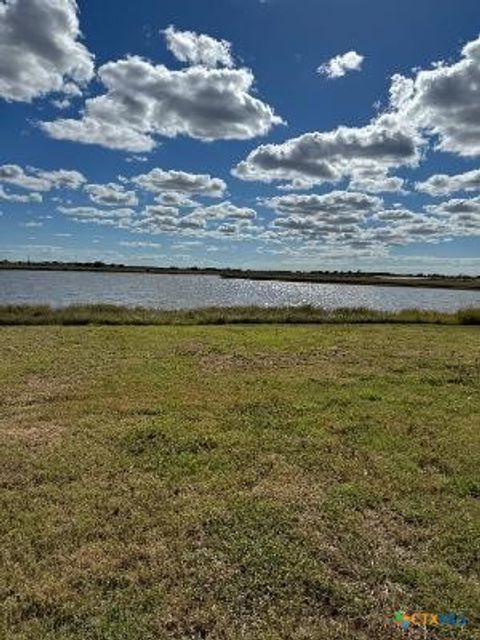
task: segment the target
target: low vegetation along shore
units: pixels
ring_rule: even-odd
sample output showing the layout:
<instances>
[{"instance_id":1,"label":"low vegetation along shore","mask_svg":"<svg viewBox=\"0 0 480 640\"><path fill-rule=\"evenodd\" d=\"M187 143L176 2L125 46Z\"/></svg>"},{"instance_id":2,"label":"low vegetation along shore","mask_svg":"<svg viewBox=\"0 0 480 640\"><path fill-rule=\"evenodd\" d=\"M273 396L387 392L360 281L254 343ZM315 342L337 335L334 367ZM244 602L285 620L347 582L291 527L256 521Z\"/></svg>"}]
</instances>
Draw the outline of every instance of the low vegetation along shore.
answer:
<instances>
[{"instance_id":1,"label":"low vegetation along shore","mask_svg":"<svg viewBox=\"0 0 480 640\"><path fill-rule=\"evenodd\" d=\"M468 308L453 312L442 312L414 309L395 312L378 311L365 308L345 308L329 310L309 306L268 308L254 307L205 308L201 309L167 311L143 308L132 308L113 305L75 305L62 308L53 308L49 306L15 305L0 305L0 326L17 325L86 325L90 324L107 325L211 325L234 324L325 324L362 323L476 325L480 324L480 308Z\"/></svg>"},{"instance_id":2,"label":"low vegetation along shore","mask_svg":"<svg viewBox=\"0 0 480 640\"><path fill-rule=\"evenodd\" d=\"M480 469L478 327L460 325L478 318L478 313L433 316L409 311L384 325L387 316L361 310L330 313L311 310L212 310L170 315L144 311L88 307L57 311L45 308L1 308L2 324L142 324L245 323L222 326L6 326L0 327L0 603L0 638L26 640L283 640L290 639L381 640L405 637L393 620L396 610L463 613L469 624L460 629L435 628L435 638L477 638L479 622ZM291 322L340 322L343 324L248 325L244 322ZM425 637L421 629L412 629L411 637ZM417 320L442 324L400 324Z\"/></svg>"}]
</instances>

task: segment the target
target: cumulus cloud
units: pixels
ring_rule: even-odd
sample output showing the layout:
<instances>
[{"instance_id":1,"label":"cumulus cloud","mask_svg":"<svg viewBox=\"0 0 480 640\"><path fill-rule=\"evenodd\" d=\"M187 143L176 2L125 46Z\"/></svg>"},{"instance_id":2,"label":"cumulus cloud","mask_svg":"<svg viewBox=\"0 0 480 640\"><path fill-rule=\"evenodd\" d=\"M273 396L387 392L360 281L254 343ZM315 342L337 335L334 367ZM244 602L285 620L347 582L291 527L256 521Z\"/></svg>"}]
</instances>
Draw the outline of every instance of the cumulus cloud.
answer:
<instances>
[{"instance_id":1,"label":"cumulus cloud","mask_svg":"<svg viewBox=\"0 0 480 640\"><path fill-rule=\"evenodd\" d=\"M417 182L415 186L418 191L424 192L432 196L445 196L462 191L480 191L480 170L474 170L455 175L439 174L434 175L422 182Z\"/></svg>"},{"instance_id":2,"label":"cumulus cloud","mask_svg":"<svg viewBox=\"0 0 480 640\"><path fill-rule=\"evenodd\" d=\"M206 226L204 221L191 219L188 215L182 217L178 208L161 205L147 205L138 219L134 221L131 227L133 231L152 234L169 233L180 233L186 230L197 230Z\"/></svg>"},{"instance_id":3,"label":"cumulus cloud","mask_svg":"<svg viewBox=\"0 0 480 640\"><path fill-rule=\"evenodd\" d=\"M262 145L250 153L248 157L233 170L233 174L240 179L267 182L284 180L293 182L297 187L309 187L327 182L338 182L345 178L360 178L367 173L380 175L384 180L389 169L401 166L416 166L421 156L421 139L413 130L404 125L392 114L385 114L363 127L348 127L342 126L332 131L307 133L280 144Z\"/></svg>"},{"instance_id":4,"label":"cumulus cloud","mask_svg":"<svg viewBox=\"0 0 480 640\"><path fill-rule=\"evenodd\" d=\"M212 238L231 235L237 238L255 234L257 230L254 224L257 215L255 210L247 207L239 207L229 201L225 201L216 205L208 206L199 205L194 209L187 212L177 207L160 204L147 205L135 218L129 222L129 228L132 232L150 234L175 234L185 236L208 237Z\"/></svg>"},{"instance_id":5,"label":"cumulus cloud","mask_svg":"<svg viewBox=\"0 0 480 640\"><path fill-rule=\"evenodd\" d=\"M99 79L107 89L106 94L86 100L82 117L78 119L62 119L41 123L42 128L53 138L100 145L113 149L124 150L136 153L150 151L157 145L156 136L174 137L182 135L205 141L234 139L243 140L266 134L274 125L282 123L271 107L252 95L254 77L250 69L213 69L202 66L193 66L179 70L170 70L163 65L155 65L137 56L133 56L103 65L98 72Z\"/></svg>"},{"instance_id":6,"label":"cumulus cloud","mask_svg":"<svg viewBox=\"0 0 480 640\"><path fill-rule=\"evenodd\" d=\"M178 194L191 194L204 195L212 197L221 197L225 192L227 187L225 182L219 178L215 178L207 174L193 174L181 171L173 170L165 170L158 168L154 168L148 173L139 175L132 178L131 182L148 191L159 194L165 191L175 192Z\"/></svg>"},{"instance_id":7,"label":"cumulus cloud","mask_svg":"<svg viewBox=\"0 0 480 640\"><path fill-rule=\"evenodd\" d=\"M425 206L422 212L413 212L407 209L400 208L379 211L374 217L380 226L371 227L365 230L364 235L372 240L389 245L404 245L416 242L441 242L456 237L480 235L480 197L470 199L453 199L439 204Z\"/></svg>"},{"instance_id":8,"label":"cumulus cloud","mask_svg":"<svg viewBox=\"0 0 480 640\"><path fill-rule=\"evenodd\" d=\"M292 194L272 198L262 203L273 209L277 215L267 230L257 233L257 238L273 243L282 243L281 253L299 246L306 256L309 250L323 251L329 247L335 256L336 251L362 252L366 255L379 254L388 255L388 248L416 243L438 243L458 237L480 235L480 197L468 200L453 200L437 205L426 206L422 211L412 211L399 205L393 208L385 208L381 198L362 193L354 193L347 191L335 191L321 195Z\"/></svg>"},{"instance_id":9,"label":"cumulus cloud","mask_svg":"<svg viewBox=\"0 0 480 640\"><path fill-rule=\"evenodd\" d=\"M384 226L365 229L361 237L365 241L387 245L406 245L418 242L439 242L452 236L452 230L443 221L425 216L417 213L413 218L404 220L395 221L392 223L386 220Z\"/></svg>"},{"instance_id":10,"label":"cumulus cloud","mask_svg":"<svg viewBox=\"0 0 480 640\"><path fill-rule=\"evenodd\" d=\"M159 204L155 204L153 205L146 205L145 212L149 215L153 215L161 217L173 216L177 216L179 213L179 209L174 206L170 206Z\"/></svg>"},{"instance_id":11,"label":"cumulus cloud","mask_svg":"<svg viewBox=\"0 0 480 640\"><path fill-rule=\"evenodd\" d=\"M10 203L21 203L25 204L42 203L42 195L38 193L20 194L12 193L5 191L3 187L0 184L0 201Z\"/></svg>"},{"instance_id":12,"label":"cumulus cloud","mask_svg":"<svg viewBox=\"0 0 480 640\"><path fill-rule=\"evenodd\" d=\"M177 59L183 62L195 65L203 65L207 67L215 67L218 65L229 67L233 67L234 63L231 52L231 44L224 40L217 40L209 36L189 31L182 31L176 30L174 26L170 26L163 32L166 39L167 47Z\"/></svg>"},{"instance_id":13,"label":"cumulus cloud","mask_svg":"<svg viewBox=\"0 0 480 640\"><path fill-rule=\"evenodd\" d=\"M401 222L414 219L417 215L411 211L407 209L401 208L396 208L392 209L386 209L379 212L374 215L379 220L385 222Z\"/></svg>"},{"instance_id":14,"label":"cumulus cloud","mask_svg":"<svg viewBox=\"0 0 480 640\"><path fill-rule=\"evenodd\" d=\"M326 62L320 65L317 70L318 74L325 75L332 79L342 77L351 71L360 71L365 57L352 50L343 54L338 55Z\"/></svg>"},{"instance_id":15,"label":"cumulus cloud","mask_svg":"<svg viewBox=\"0 0 480 640\"><path fill-rule=\"evenodd\" d=\"M337 183L343 179L351 180L350 189L374 192L400 192L405 188L402 179L388 174L395 168L417 166L433 136L439 149L471 157L480 153L480 37L463 47L461 60L452 64L438 63L431 69L417 71L413 79L395 74L391 81L389 110L373 119L368 125L361 127L339 127L332 131L307 133L279 144L262 145L255 149L233 170L233 174L242 180L256 180L266 182L289 181L283 188L307 188L327 182Z\"/></svg>"},{"instance_id":16,"label":"cumulus cloud","mask_svg":"<svg viewBox=\"0 0 480 640\"><path fill-rule=\"evenodd\" d=\"M421 211L412 211L398 204L392 208L385 208L383 199L375 195L347 190L321 194L293 193L257 201L262 205L274 210L276 216L265 227L265 221L259 220L256 211L248 207L238 206L228 200L211 206L182 207L182 194L177 191L162 191L160 195L176 194L170 204L158 201L135 212L132 208L60 207L59 211L78 222L112 226L137 234L157 235L163 234L200 239L222 239L262 241L275 246L274 252L287 254L291 251L304 258L312 252L330 252L331 257L346 251L353 255L387 255L388 248L416 243L436 243L457 237L478 235L480 231L480 198L452 200L440 204L427 206Z\"/></svg>"},{"instance_id":17,"label":"cumulus cloud","mask_svg":"<svg viewBox=\"0 0 480 640\"><path fill-rule=\"evenodd\" d=\"M380 198L366 194L344 191L334 191L329 193L321 195L314 194L310 195L296 194L275 197L265 201L265 205L273 209L279 217L273 222L273 229L279 231L280 237L289 238L299 238L309 241L330 241L343 238L347 234L357 234L365 220L381 207L383 202Z\"/></svg>"},{"instance_id":18,"label":"cumulus cloud","mask_svg":"<svg viewBox=\"0 0 480 640\"><path fill-rule=\"evenodd\" d=\"M334 191L321 195L315 195L291 194L283 196L278 196L267 200L265 204L280 214L295 214L303 216L321 218L328 220L335 216L339 216L350 221L357 221L381 207L383 201L378 197L356 192L344 191Z\"/></svg>"},{"instance_id":19,"label":"cumulus cloud","mask_svg":"<svg viewBox=\"0 0 480 640\"><path fill-rule=\"evenodd\" d=\"M77 11L77 4L75 0L1 0L0 5L0 96L8 101L20 101L31 102L34 98L53 92L62 92L68 94L79 93L79 87L87 83L94 75L93 56L80 41L80 32Z\"/></svg>"},{"instance_id":20,"label":"cumulus cloud","mask_svg":"<svg viewBox=\"0 0 480 640\"><path fill-rule=\"evenodd\" d=\"M52 171L45 171L35 168L29 167L27 172L21 167L17 165L10 164L0 166L0 182L6 183L24 189L32 189L43 192L61 188L73 189L77 189L86 182L85 178L80 172L61 169Z\"/></svg>"},{"instance_id":21,"label":"cumulus cloud","mask_svg":"<svg viewBox=\"0 0 480 640\"><path fill-rule=\"evenodd\" d=\"M215 221L226 220L247 220L251 221L255 219L257 215L255 210L247 207L239 207L227 201L218 204L206 207L200 207L194 210L191 214L191 219L196 219L200 221L217 220Z\"/></svg>"},{"instance_id":22,"label":"cumulus cloud","mask_svg":"<svg viewBox=\"0 0 480 640\"><path fill-rule=\"evenodd\" d=\"M134 210L130 208L122 208L105 210L94 207L66 207L62 206L57 208L61 213L73 219L74 221L82 223L90 223L108 226L114 226L122 228L127 228L130 224L134 215Z\"/></svg>"},{"instance_id":23,"label":"cumulus cloud","mask_svg":"<svg viewBox=\"0 0 480 640\"><path fill-rule=\"evenodd\" d=\"M436 216L446 221L457 230L467 231L467 235L480 235L480 196L473 198L455 198L439 204L429 205L424 209L430 214Z\"/></svg>"},{"instance_id":24,"label":"cumulus cloud","mask_svg":"<svg viewBox=\"0 0 480 640\"><path fill-rule=\"evenodd\" d=\"M85 186L85 190L89 195L91 201L98 205L120 207L130 207L138 205L138 199L134 191L126 190L123 185L112 183L106 184L89 184Z\"/></svg>"},{"instance_id":25,"label":"cumulus cloud","mask_svg":"<svg viewBox=\"0 0 480 640\"><path fill-rule=\"evenodd\" d=\"M317 242L321 244L327 242L338 241L347 237L354 237L359 233L360 228L356 221L347 220L342 217L338 219L335 217L328 221L316 218L306 218L302 216L294 215L290 215L278 219L273 222L273 227L276 231L279 238L286 240L298 240L310 242Z\"/></svg>"},{"instance_id":26,"label":"cumulus cloud","mask_svg":"<svg viewBox=\"0 0 480 640\"><path fill-rule=\"evenodd\" d=\"M183 194L175 191L168 191L164 193L161 193L155 197L155 201L162 205L174 207L179 208L195 208L199 206L199 203Z\"/></svg>"},{"instance_id":27,"label":"cumulus cloud","mask_svg":"<svg viewBox=\"0 0 480 640\"><path fill-rule=\"evenodd\" d=\"M51 171L41 171L34 169L33 171L39 179L43 180L50 185L50 189L78 189L87 181L83 174L75 170L65 170L63 169Z\"/></svg>"},{"instance_id":28,"label":"cumulus cloud","mask_svg":"<svg viewBox=\"0 0 480 640\"><path fill-rule=\"evenodd\" d=\"M372 170L364 170L356 171L349 185L349 189L357 191L364 191L370 193L407 193L405 186L405 180L396 176L389 176L387 171L379 171L374 169Z\"/></svg>"},{"instance_id":29,"label":"cumulus cloud","mask_svg":"<svg viewBox=\"0 0 480 640\"><path fill-rule=\"evenodd\" d=\"M437 137L439 149L465 156L475 156L480 154L480 37L464 46L461 60L452 64L444 62L436 63L432 69L418 71L413 79L398 74L393 77L390 93L392 106L406 122L415 122L416 126Z\"/></svg>"}]
</instances>

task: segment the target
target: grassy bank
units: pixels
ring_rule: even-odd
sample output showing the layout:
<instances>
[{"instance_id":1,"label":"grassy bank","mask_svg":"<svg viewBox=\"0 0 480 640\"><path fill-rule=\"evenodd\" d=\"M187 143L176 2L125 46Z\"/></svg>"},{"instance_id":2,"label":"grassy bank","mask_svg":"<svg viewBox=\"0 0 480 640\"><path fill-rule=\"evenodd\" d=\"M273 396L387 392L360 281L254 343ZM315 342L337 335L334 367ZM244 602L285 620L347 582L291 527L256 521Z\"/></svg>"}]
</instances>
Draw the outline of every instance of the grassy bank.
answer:
<instances>
[{"instance_id":1,"label":"grassy bank","mask_svg":"<svg viewBox=\"0 0 480 640\"><path fill-rule=\"evenodd\" d=\"M382 640L406 637L391 621L396 609L464 612L471 622L464 630L436 629L431 638L478 638L479 613L480 479L478 328L465 326L331 325L327 326L4 327L0 329L0 637L10 640L308 640Z\"/></svg>"},{"instance_id":2,"label":"grassy bank","mask_svg":"<svg viewBox=\"0 0 480 640\"><path fill-rule=\"evenodd\" d=\"M329 324L352 323L378 323L468 325L480 325L480 308L470 308L451 313L413 309L396 312L377 311L364 308L343 308L331 310L320 309L311 306L270 308L252 307L208 308L190 310L166 311L142 308L132 308L109 305L75 305L64 308L52 308L48 306L9 305L0 307L0 326L18 325L204 325L243 324Z\"/></svg>"}]
</instances>

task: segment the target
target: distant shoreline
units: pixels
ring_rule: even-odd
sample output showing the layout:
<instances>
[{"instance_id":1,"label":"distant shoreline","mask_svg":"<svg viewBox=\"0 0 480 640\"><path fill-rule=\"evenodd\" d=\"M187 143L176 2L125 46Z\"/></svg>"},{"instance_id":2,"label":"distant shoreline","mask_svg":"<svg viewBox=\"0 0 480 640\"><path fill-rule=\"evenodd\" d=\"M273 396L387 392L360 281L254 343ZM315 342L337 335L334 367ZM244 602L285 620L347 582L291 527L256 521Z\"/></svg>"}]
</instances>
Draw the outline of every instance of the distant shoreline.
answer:
<instances>
[{"instance_id":1,"label":"distant shoreline","mask_svg":"<svg viewBox=\"0 0 480 640\"><path fill-rule=\"evenodd\" d=\"M288 271L249 270L213 268L179 267L157 267L96 263L43 263L11 262L5 261L0 263L0 270L43 271L106 273L150 274L159 275L207 275L230 279L266 280L284 282L304 282L311 283L409 287L422 288L435 288L469 290L480 290L480 276L450 276L434 274L398 274L382 272L340 272L314 271L308 272Z\"/></svg>"}]
</instances>

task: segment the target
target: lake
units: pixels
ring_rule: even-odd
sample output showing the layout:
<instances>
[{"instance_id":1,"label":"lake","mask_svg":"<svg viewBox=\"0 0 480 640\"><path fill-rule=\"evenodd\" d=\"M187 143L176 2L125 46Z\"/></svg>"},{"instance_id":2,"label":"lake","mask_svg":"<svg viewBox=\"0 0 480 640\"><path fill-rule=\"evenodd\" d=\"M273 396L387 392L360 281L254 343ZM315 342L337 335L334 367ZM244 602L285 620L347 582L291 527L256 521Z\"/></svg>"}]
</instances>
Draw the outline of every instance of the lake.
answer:
<instances>
[{"instance_id":1,"label":"lake","mask_svg":"<svg viewBox=\"0 0 480 640\"><path fill-rule=\"evenodd\" d=\"M215 276L73 272L0 270L0 304L48 304L55 307L81 303L108 303L129 306L139 306L162 309L190 309L211 306L232 306L255 305L267 307L310 305L331 309L341 307L366 307L378 310L397 310L412 308L452 311L471 306L480 307L480 292L459 290L332 284L302 283L225 279Z\"/></svg>"}]
</instances>

